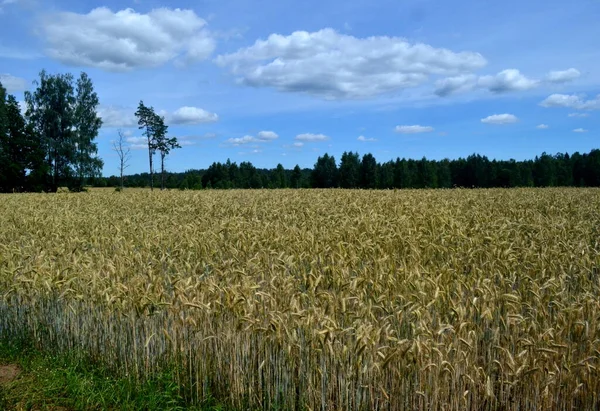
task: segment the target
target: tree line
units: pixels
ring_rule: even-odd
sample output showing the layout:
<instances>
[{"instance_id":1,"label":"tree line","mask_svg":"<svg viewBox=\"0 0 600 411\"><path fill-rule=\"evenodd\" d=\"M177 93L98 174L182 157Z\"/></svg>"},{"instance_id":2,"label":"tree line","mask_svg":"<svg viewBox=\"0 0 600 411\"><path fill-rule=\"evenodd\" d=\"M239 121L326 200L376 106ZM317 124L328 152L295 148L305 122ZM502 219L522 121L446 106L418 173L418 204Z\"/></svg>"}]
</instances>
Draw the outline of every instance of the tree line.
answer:
<instances>
[{"instance_id":1,"label":"tree line","mask_svg":"<svg viewBox=\"0 0 600 411\"><path fill-rule=\"evenodd\" d=\"M43 70L34 82L34 90L25 92L24 108L20 105L15 96L9 94L0 82L0 192L18 192L37 191L56 192L59 187L66 187L72 191L79 191L92 182L101 180L103 161L98 157L96 139L103 122L98 114L99 98L88 75L83 71L77 79L71 74L50 74ZM180 147L176 137L167 136L168 128L163 117L156 114L153 108L140 101L136 114L140 128L147 140L150 163L149 185L153 188L153 158L156 153L160 154L161 168L161 188L165 188L165 159L171 150ZM121 187L130 156L124 137L121 133L113 147L120 158Z\"/></svg>"},{"instance_id":2,"label":"tree line","mask_svg":"<svg viewBox=\"0 0 600 411\"><path fill-rule=\"evenodd\" d=\"M180 173L166 173L165 188L193 189L272 188L347 188L380 189L476 187L481 188L504 187L600 186L600 150L595 149L587 153L560 154L552 155L544 153L531 160L520 161L512 160L492 160L477 154L455 160L397 159L381 163L370 153L362 156L353 152L344 152L338 164L334 156L327 154L319 157L312 169L297 166L293 169L286 169L279 163L275 169L258 169L249 162L236 163L229 160L225 163L215 162L206 170L190 170ZM125 187L148 187L148 173L125 176ZM93 181L96 186L116 186L120 184L119 178L114 176Z\"/></svg>"}]
</instances>

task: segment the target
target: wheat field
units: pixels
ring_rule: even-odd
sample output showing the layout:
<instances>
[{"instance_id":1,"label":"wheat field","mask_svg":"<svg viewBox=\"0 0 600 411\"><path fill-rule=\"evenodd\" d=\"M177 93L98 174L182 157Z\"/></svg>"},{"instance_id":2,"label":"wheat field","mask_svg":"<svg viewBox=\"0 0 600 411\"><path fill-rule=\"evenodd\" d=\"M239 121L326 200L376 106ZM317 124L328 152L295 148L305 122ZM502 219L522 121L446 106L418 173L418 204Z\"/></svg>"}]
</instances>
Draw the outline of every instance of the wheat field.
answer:
<instances>
[{"instance_id":1,"label":"wheat field","mask_svg":"<svg viewBox=\"0 0 600 411\"><path fill-rule=\"evenodd\" d=\"M348 410L458 409L483 410L595 409L600 405L600 189L495 189L483 190L348 191L336 190L288 190L168 192L98 190L80 194L29 194L0 196L0 336L32 338L42 349L82 352L140 383L163 368L175 369L181 392L190 403L200 403L210 395L233 409Z\"/></svg>"}]
</instances>

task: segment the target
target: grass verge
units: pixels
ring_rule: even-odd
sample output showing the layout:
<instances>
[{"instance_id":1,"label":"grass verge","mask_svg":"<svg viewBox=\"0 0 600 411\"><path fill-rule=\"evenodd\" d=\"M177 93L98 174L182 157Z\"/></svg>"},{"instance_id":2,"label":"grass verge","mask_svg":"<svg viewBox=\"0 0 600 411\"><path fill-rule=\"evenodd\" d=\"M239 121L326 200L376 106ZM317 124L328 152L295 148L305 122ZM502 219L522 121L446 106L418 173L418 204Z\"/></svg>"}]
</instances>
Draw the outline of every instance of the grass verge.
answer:
<instances>
[{"instance_id":1,"label":"grass verge","mask_svg":"<svg viewBox=\"0 0 600 411\"><path fill-rule=\"evenodd\" d=\"M221 409L215 402L209 401L197 407L190 407L180 395L171 373L165 373L156 376L141 386L136 386L129 378L117 377L102 366L74 355L54 354L37 350L29 342L0 339L0 366L9 365L18 367L19 373L17 377L0 383L0 409L5 410L182 410L217 410Z\"/></svg>"}]
</instances>

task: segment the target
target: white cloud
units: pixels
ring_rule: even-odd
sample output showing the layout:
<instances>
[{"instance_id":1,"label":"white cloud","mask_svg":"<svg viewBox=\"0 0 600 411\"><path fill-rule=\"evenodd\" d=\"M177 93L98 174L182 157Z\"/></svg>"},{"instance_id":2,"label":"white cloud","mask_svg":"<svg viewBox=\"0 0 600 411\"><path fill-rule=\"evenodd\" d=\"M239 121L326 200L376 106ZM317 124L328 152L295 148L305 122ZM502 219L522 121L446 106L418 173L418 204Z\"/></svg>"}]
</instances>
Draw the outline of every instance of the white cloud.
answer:
<instances>
[{"instance_id":1,"label":"white cloud","mask_svg":"<svg viewBox=\"0 0 600 411\"><path fill-rule=\"evenodd\" d=\"M129 147L133 150L141 150L148 149L148 145L147 138L145 137L140 137L132 136L126 138L126 142L129 143Z\"/></svg>"},{"instance_id":2,"label":"white cloud","mask_svg":"<svg viewBox=\"0 0 600 411\"><path fill-rule=\"evenodd\" d=\"M329 140L329 137L323 134L322 134L303 133L296 136L295 139L299 141L308 142L316 142Z\"/></svg>"},{"instance_id":3,"label":"white cloud","mask_svg":"<svg viewBox=\"0 0 600 411\"><path fill-rule=\"evenodd\" d=\"M27 83L25 79L18 77L13 76L9 74L0 74L0 81L9 94L26 90L27 88Z\"/></svg>"},{"instance_id":4,"label":"white cloud","mask_svg":"<svg viewBox=\"0 0 600 411\"><path fill-rule=\"evenodd\" d=\"M460 76L450 77L436 81L435 86L435 92L438 96L443 97L453 94L470 91L474 89L477 85L477 76L470 74L465 74Z\"/></svg>"},{"instance_id":5,"label":"white cloud","mask_svg":"<svg viewBox=\"0 0 600 411\"><path fill-rule=\"evenodd\" d=\"M208 58L216 46L210 34L205 28L206 22L191 10L161 8L152 10L146 14L137 13L130 8L114 12L104 6L94 9L87 14L80 14L72 12L62 12L49 14L42 19L39 33L46 43L46 51L49 56L65 64L77 66L89 66L111 71L123 71L145 67L155 67L174 60L184 64Z\"/></svg>"},{"instance_id":6,"label":"white cloud","mask_svg":"<svg viewBox=\"0 0 600 411\"><path fill-rule=\"evenodd\" d=\"M569 68L569 69L561 71L552 71L546 76L546 80L552 83L563 83L571 81L577 79L581 74L578 69L573 68Z\"/></svg>"},{"instance_id":7,"label":"white cloud","mask_svg":"<svg viewBox=\"0 0 600 411\"><path fill-rule=\"evenodd\" d=\"M248 135L245 136L240 138L230 138L225 141L229 145L235 146L239 146L247 144L260 142L261 141L252 136Z\"/></svg>"},{"instance_id":8,"label":"white cloud","mask_svg":"<svg viewBox=\"0 0 600 411\"><path fill-rule=\"evenodd\" d=\"M272 131L261 131L257 134L257 138L262 141L271 141L279 138L278 134Z\"/></svg>"},{"instance_id":9,"label":"white cloud","mask_svg":"<svg viewBox=\"0 0 600 411\"><path fill-rule=\"evenodd\" d=\"M569 112L568 117L573 117L582 118L587 117L590 115L587 113L570 113Z\"/></svg>"},{"instance_id":10,"label":"white cloud","mask_svg":"<svg viewBox=\"0 0 600 411\"><path fill-rule=\"evenodd\" d=\"M147 138L145 137L140 137L132 136L126 138L126 142L130 143L131 144L142 144L146 143L147 146Z\"/></svg>"},{"instance_id":11,"label":"white cloud","mask_svg":"<svg viewBox=\"0 0 600 411\"><path fill-rule=\"evenodd\" d=\"M178 109L170 116L167 116L169 121L176 125L194 125L204 123L209 123L218 121L218 115L214 113L211 113L201 108L185 106Z\"/></svg>"},{"instance_id":12,"label":"white cloud","mask_svg":"<svg viewBox=\"0 0 600 411\"><path fill-rule=\"evenodd\" d=\"M304 145L304 143L302 142L294 142L293 145L294 147L299 148L303 147Z\"/></svg>"},{"instance_id":13,"label":"white cloud","mask_svg":"<svg viewBox=\"0 0 600 411\"><path fill-rule=\"evenodd\" d=\"M398 133L403 134L407 134L426 133L434 131L434 128L430 126L410 125L404 125L400 126L400 125L395 127L395 132Z\"/></svg>"},{"instance_id":14,"label":"white cloud","mask_svg":"<svg viewBox=\"0 0 600 411\"><path fill-rule=\"evenodd\" d=\"M194 140L204 140L213 139L217 137L218 136L216 133L212 133L208 132L210 133L206 133L198 135L190 135L181 137L181 139Z\"/></svg>"},{"instance_id":15,"label":"white cloud","mask_svg":"<svg viewBox=\"0 0 600 411\"><path fill-rule=\"evenodd\" d=\"M571 108L579 110L593 110L600 109L600 95L596 96L596 98L591 100L585 100L585 96L578 95L552 94L540 103L541 106L546 107L560 107Z\"/></svg>"},{"instance_id":16,"label":"white cloud","mask_svg":"<svg viewBox=\"0 0 600 411\"><path fill-rule=\"evenodd\" d=\"M232 146L238 146L250 144L254 143L255 144L254 148L259 147L256 143L269 143L280 137L275 132L271 131L260 131L256 137L249 135L239 138L230 138L225 141L226 144Z\"/></svg>"},{"instance_id":17,"label":"white cloud","mask_svg":"<svg viewBox=\"0 0 600 411\"><path fill-rule=\"evenodd\" d=\"M535 127L538 129L548 129L549 127L548 125L544 124L539 124L539 125Z\"/></svg>"},{"instance_id":18,"label":"white cloud","mask_svg":"<svg viewBox=\"0 0 600 411\"><path fill-rule=\"evenodd\" d=\"M196 141L184 139L182 138L180 139L178 139L178 144L183 147L187 146L191 146L196 145Z\"/></svg>"},{"instance_id":19,"label":"white cloud","mask_svg":"<svg viewBox=\"0 0 600 411\"><path fill-rule=\"evenodd\" d=\"M482 123L489 124L494 124L498 125L511 124L518 122L518 118L515 116L511 114L495 114L482 119L481 120Z\"/></svg>"},{"instance_id":20,"label":"white cloud","mask_svg":"<svg viewBox=\"0 0 600 411\"><path fill-rule=\"evenodd\" d=\"M361 135L361 136L358 137L357 140L363 142L373 142L378 140L374 138L367 138Z\"/></svg>"},{"instance_id":21,"label":"white cloud","mask_svg":"<svg viewBox=\"0 0 600 411\"><path fill-rule=\"evenodd\" d=\"M249 155L262 153L263 150L259 149L254 149L254 150L243 152L238 152L239 155Z\"/></svg>"},{"instance_id":22,"label":"white cloud","mask_svg":"<svg viewBox=\"0 0 600 411\"><path fill-rule=\"evenodd\" d=\"M193 125L218 121L218 115L196 107L181 107L172 114L164 110L157 111L157 114L165 117L167 125L171 123L175 125ZM138 121L135 115L135 109L131 109L115 106L100 106L98 110L98 115L102 118L104 127L138 127Z\"/></svg>"},{"instance_id":23,"label":"white cloud","mask_svg":"<svg viewBox=\"0 0 600 411\"><path fill-rule=\"evenodd\" d=\"M588 130L581 128L576 128L578 129L574 129L573 132L580 133L584 133L588 131Z\"/></svg>"},{"instance_id":24,"label":"white cloud","mask_svg":"<svg viewBox=\"0 0 600 411\"><path fill-rule=\"evenodd\" d=\"M512 91L519 91L528 90L537 87L540 81L529 79L519 72L521 71L514 69L508 69L500 72L494 76L489 75L480 77L478 81L478 86L481 87L486 88L490 91L496 93L500 93Z\"/></svg>"},{"instance_id":25,"label":"white cloud","mask_svg":"<svg viewBox=\"0 0 600 411\"><path fill-rule=\"evenodd\" d=\"M456 52L423 44L412 44L402 38L384 36L361 38L339 33L332 29L328 28L315 32L297 31L288 36L273 33L265 40L257 40L252 46L241 49L234 53L217 56L216 61L220 66L229 66L234 74L238 76L243 84L258 87L271 87L281 91L307 93L329 99L350 99L371 97L423 84L428 80L430 75L444 75L449 76L467 73L485 66L486 60L477 52Z\"/></svg>"},{"instance_id":26,"label":"white cloud","mask_svg":"<svg viewBox=\"0 0 600 411\"><path fill-rule=\"evenodd\" d=\"M103 123L103 127L138 127L138 122L135 116L135 110L129 110L121 107L113 106L100 106L98 109L98 116L102 119Z\"/></svg>"}]
</instances>

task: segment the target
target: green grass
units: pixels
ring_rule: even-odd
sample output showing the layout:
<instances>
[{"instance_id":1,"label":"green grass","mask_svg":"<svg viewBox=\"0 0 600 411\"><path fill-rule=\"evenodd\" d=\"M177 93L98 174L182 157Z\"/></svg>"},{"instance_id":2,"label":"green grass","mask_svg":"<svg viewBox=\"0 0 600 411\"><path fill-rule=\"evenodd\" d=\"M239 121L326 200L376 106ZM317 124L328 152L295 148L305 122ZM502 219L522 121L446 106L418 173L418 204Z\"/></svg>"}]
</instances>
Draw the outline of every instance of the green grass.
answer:
<instances>
[{"instance_id":1,"label":"green grass","mask_svg":"<svg viewBox=\"0 0 600 411\"><path fill-rule=\"evenodd\" d=\"M127 378L117 377L109 372L106 368L89 360L73 354L66 355L41 352L25 341L9 341L0 339L0 365L17 364L21 370L20 375L13 381L0 386L0 410L182 410L186 409L205 410L215 410L222 409L210 400L199 407L191 408L187 407L185 399L179 395L179 390L170 372L155 376L141 386L136 386Z\"/></svg>"}]
</instances>

